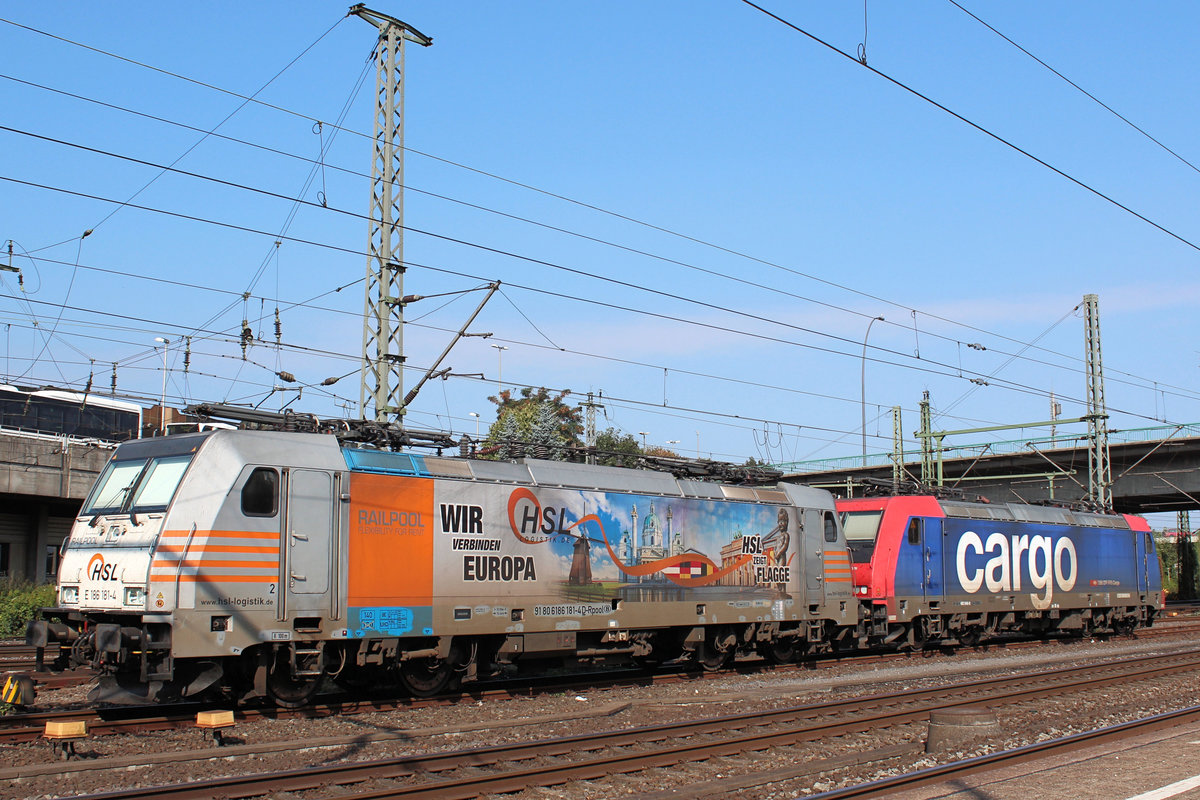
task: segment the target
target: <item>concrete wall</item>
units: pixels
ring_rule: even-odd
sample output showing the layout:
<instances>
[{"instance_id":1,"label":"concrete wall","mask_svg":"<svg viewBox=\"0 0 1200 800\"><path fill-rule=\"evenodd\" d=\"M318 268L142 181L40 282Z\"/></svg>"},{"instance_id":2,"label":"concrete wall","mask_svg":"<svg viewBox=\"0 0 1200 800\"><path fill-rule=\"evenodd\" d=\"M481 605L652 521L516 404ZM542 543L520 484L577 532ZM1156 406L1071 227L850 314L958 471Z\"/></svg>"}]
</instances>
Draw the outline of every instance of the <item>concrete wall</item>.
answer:
<instances>
[{"instance_id":1,"label":"concrete wall","mask_svg":"<svg viewBox=\"0 0 1200 800\"><path fill-rule=\"evenodd\" d=\"M113 446L48 437L42 437L0 432L0 549L7 557L6 577L38 583L52 579L57 562L55 554L88 492L113 451Z\"/></svg>"}]
</instances>

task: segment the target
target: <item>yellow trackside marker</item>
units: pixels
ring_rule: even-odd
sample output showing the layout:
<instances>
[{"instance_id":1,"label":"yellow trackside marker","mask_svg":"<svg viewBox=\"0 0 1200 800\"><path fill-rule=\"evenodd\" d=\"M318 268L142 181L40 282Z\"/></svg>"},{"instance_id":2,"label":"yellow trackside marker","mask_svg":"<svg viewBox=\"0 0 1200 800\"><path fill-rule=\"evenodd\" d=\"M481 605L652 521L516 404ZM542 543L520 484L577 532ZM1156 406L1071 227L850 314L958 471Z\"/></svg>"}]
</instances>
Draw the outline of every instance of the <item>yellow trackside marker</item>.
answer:
<instances>
[{"instance_id":1,"label":"yellow trackside marker","mask_svg":"<svg viewBox=\"0 0 1200 800\"><path fill-rule=\"evenodd\" d=\"M75 740L87 737L87 722L82 720L77 721L47 722L45 727L44 738L49 739L57 756L65 761L75 757Z\"/></svg>"},{"instance_id":2,"label":"yellow trackside marker","mask_svg":"<svg viewBox=\"0 0 1200 800\"><path fill-rule=\"evenodd\" d=\"M208 731L216 744L222 747L225 743L223 738L222 729L234 727L234 712L230 709L220 711L203 711L197 713L196 723L197 727Z\"/></svg>"},{"instance_id":3,"label":"yellow trackside marker","mask_svg":"<svg viewBox=\"0 0 1200 800\"><path fill-rule=\"evenodd\" d=\"M44 737L50 739L65 739L82 738L87 736L87 723L83 720L75 721L47 722L45 728Z\"/></svg>"}]
</instances>

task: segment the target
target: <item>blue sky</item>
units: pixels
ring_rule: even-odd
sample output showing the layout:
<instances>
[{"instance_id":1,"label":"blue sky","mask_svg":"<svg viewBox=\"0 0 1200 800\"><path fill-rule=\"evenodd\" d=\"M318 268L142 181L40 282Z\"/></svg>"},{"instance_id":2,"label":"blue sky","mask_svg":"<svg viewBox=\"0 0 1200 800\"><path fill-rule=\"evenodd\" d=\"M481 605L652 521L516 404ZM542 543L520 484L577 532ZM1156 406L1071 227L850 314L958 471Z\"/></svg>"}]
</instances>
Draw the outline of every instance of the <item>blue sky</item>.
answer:
<instances>
[{"instance_id":1,"label":"blue sky","mask_svg":"<svg viewBox=\"0 0 1200 800\"><path fill-rule=\"evenodd\" d=\"M682 453L786 461L861 455L864 412L869 453L891 448L891 406L901 405L906 434L918 428L917 403L928 390L940 430L1046 420L1053 391L1069 419L1085 413L1083 294L1099 295L1107 399L1115 429L1200 420L1195 334L1198 170L1140 134L945 0L865 4L867 63L1186 240L1173 237L742 2L654 2L377 3L434 39L432 48L407 48L406 129L406 292L432 295L503 283L471 329L494 337L463 340L444 364L463 376L427 384L409 411L409 425L475 433L474 412L490 423L496 386L540 385L605 396L600 422ZM0 273L5 370L11 382L108 390L115 362L118 393L157 402L164 370L159 336L169 339L166 398L173 405L212 400L357 417L374 87L373 28L333 3L228 2L168 7L138 2L56 8L12 3L0 15L5 130L0 130L0 247L12 240L25 288ZM1194 3L961 2L965 7L1195 164L1197 62ZM475 292L410 305L405 340L410 388L481 299ZM764 7L851 55L865 39L863 4L764 2ZM143 189L160 169L80 149L84 146L226 182L168 172ZM279 370L294 374L305 390L273 391ZM244 354L237 337L245 318L256 337Z\"/></svg>"}]
</instances>

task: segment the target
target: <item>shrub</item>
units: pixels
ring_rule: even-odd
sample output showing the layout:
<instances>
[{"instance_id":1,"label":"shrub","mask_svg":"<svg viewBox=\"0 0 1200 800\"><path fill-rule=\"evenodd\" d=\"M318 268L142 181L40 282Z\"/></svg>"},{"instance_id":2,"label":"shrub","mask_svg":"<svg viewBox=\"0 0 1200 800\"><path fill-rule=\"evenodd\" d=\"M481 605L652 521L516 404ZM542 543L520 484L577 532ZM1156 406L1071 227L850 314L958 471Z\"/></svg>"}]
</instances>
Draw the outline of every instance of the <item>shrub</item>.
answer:
<instances>
[{"instance_id":1,"label":"shrub","mask_svg":"<svg viewBox=\"0 0 1200 800\"><path fill-rule=\"evenodd\" d=\"M54 605L56 598L54 584L45 584L37 586L28 583L13 581L0 582L0 637L23 637L27 622L36 616L38 609Z\"/></svg>"}]
</instances>

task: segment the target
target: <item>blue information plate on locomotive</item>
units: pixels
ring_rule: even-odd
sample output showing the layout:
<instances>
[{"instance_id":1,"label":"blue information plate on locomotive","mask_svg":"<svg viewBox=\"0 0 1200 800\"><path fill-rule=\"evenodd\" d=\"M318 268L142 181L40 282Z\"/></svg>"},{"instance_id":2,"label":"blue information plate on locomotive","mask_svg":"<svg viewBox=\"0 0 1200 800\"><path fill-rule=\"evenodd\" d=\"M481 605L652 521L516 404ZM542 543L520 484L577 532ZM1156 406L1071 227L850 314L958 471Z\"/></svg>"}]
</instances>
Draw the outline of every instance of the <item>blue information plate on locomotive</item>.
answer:
<instances>
[{"instance_id":1,"label":"blue information plate on locomotive","mask_svg":"<svg viewBox=\"0 0 1200 800\"><path fill-rule=\"evenodd\" d=\"M351 628L360 636L372 633L399 636L412 632L414 621L414 610L408 607L363 607L350 610Z\"/></svg>"}]
</instances>

